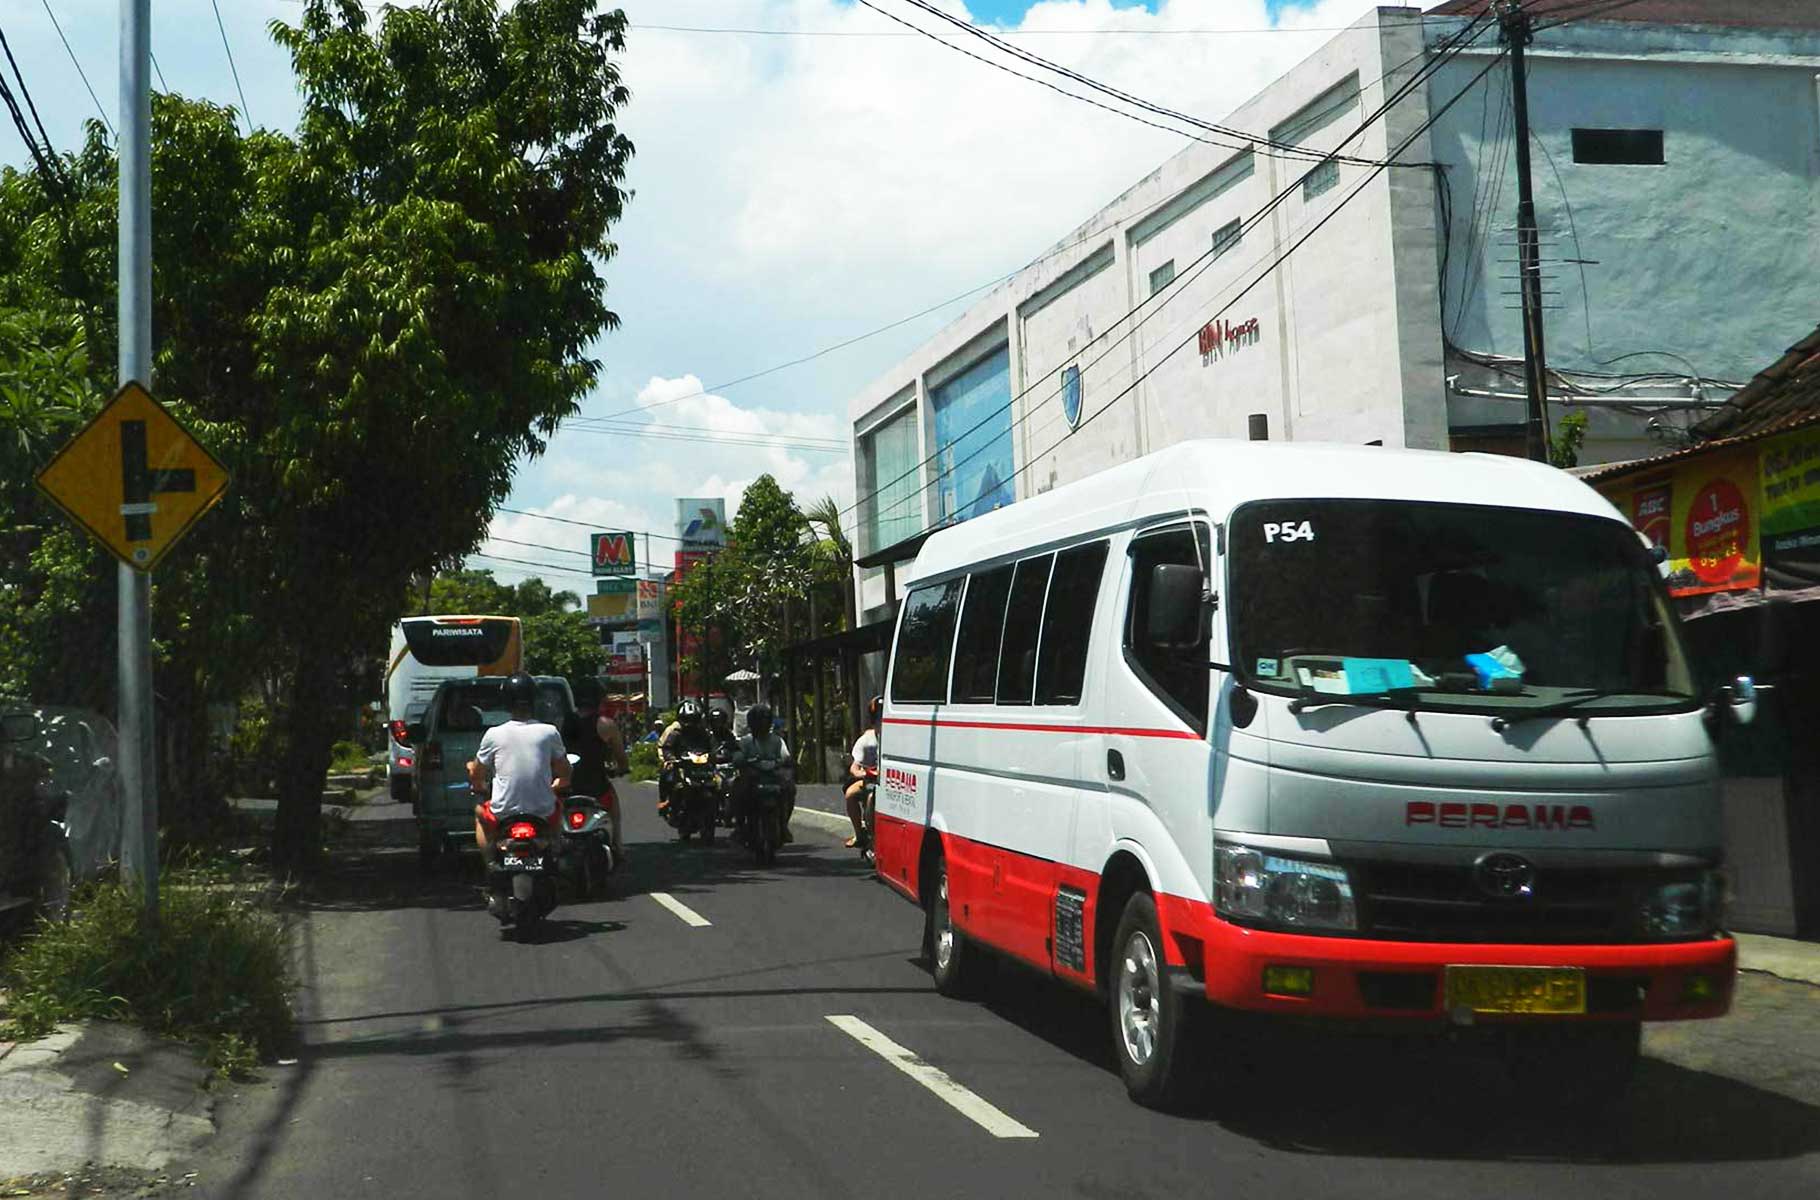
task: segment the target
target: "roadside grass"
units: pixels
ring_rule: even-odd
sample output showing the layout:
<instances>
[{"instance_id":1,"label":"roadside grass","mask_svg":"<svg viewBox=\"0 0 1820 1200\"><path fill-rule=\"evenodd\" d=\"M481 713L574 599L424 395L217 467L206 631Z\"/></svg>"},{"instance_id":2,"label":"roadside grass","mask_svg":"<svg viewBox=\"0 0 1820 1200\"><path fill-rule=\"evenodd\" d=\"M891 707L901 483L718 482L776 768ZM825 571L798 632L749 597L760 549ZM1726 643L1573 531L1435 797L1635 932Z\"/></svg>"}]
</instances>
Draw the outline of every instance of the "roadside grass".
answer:
<instances>
[{"instance_id":1,"label":"roadside grass","mask_svg":"<svg viewBox=\"0 0 1820 1200\"><path fill-rule=\"evenodd\" d=\"M645 782L655 780L659 777L659 765L657 747L654 743L639 742L628 748L628 766L630 779L635 782Z\"/></svg>"},{"instance_id":2,"label":"roadside grass","mask_svg":"<svg viewBox=\"0 0 1820 1200\"><path fill-rule=\"evenodd\" d=\"M341 741L334 744L329 772L331 774L365 774L373 768L367 751L355 741Z\"/></svg>"},{"instance_id":3,"label":"roadside grass","mask_svg":"<svg viewBox=\"0 0 1820 1200\"><path fill-rule=\"evenodd\" d=\"M197 861L167 868L161 885L158 928L148 931L142 925L139 895L132 884L107 880L79 891L67 922L44 925L0 961L0 984L5 990L0 1037L27 1039L45 1035L61 1022L83 1019L130 1020L156 1033L195 1042L218 1079L244 1077L283 1048L292 1031L291 980L284 930L260 886L248 887L238 872L219 861Z\"/></svg>"}]
</instances>

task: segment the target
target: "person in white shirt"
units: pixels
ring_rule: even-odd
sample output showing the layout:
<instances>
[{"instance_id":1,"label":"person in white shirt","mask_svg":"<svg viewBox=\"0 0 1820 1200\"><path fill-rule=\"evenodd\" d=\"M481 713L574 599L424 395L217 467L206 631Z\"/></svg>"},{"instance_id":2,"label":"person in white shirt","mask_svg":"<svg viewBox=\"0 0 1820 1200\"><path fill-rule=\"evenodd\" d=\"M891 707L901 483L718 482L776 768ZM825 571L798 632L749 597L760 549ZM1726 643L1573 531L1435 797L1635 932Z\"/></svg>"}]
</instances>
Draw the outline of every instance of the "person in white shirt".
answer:
<instances>
[{"instance_id":1,"label":"person in white shirt","mask_svg":"<svg viewBox=\"0 0 1820 1200\"><path fill-rule=\"evenodd\" d=\"M849 848L858 847L864 850L870 849L867 832L864 826L862 807L864 790L868 781L876 779L879 763L879 745L878 732L882 709L882 697L875 696L869 701L867 709L867 727L854 744L851 753L850 773L854 780L845 791L846 808L855 834L844 843Z\"/></svg>"},{"instance_id":2,"label":"person in white shirt","mask_svg":"<svg viewBox=\"0 0 1820 1200\"><path fill-rule=\"evenodd\" d=\"M486 797L476 808L475 839L488 866L494 862L493 835L503 819L519 815L539 818L555 833L560 811L557 789L569 786L571 771L561 733L555 726L538 721L534 715L536 682L529 674L517 673L507 679L501 693L511 716L506 723L486 730L475 759L467 765L473 794Z\"/></svg>"}]
</instances>

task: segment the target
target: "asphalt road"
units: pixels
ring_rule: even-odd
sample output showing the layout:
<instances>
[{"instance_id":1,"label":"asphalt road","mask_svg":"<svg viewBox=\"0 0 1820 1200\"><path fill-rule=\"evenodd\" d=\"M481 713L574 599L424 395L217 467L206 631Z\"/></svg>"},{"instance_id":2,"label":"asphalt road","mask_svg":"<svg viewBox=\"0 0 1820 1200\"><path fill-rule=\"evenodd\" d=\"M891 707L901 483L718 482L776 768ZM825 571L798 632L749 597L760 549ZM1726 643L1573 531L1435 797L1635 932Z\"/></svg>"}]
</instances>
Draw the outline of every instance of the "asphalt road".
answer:
<instances>
[{"instance_id":1,"label":"asphalt road","mask_svg":"<svg viewBox=\"0 0 1820 1200\"><path fill-rule=\"evenodd\" d=\"M1267 1070L1233 1079L1207 1113L1169 1117L1131 1105L1109 1060L1105 1018L1091 1002L1015 969L1001 970L988 1003L952 1002L935 994L919 958L921 914L871 879L828 822L799 819L798 840L767 870L733 846L678 845L653 814L654 790L635 786L626 795L631 861L608 900L559 908L539 945L504 941L466 877L419 878L403 825L409 811L386 804L360 813L347 861L308 897L298 927L303 1045L296 1059L222 1099L222 1135L197 1167L199 1193L219 1197L779 1196L1408 1197L1799 1197L1820 1194L1820 1084L1808 1068L1820 1036L1820 989L1747 976L1736 1017L1655 1039L1629 1109L1592 1122L1517 1108L1492 1064L1434 1049L1332 1039L1265 1055Z\"/></svg>"}]
</instances>

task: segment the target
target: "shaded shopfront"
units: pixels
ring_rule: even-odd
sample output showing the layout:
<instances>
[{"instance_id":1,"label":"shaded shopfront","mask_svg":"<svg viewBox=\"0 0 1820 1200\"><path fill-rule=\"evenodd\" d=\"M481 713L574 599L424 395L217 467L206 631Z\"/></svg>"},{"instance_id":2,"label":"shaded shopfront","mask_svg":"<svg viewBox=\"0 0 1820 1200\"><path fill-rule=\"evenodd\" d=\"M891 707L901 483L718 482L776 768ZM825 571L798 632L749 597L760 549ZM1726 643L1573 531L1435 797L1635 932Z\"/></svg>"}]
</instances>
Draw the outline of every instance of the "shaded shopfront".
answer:
<instances>
[{"instance_id":1,"label":"shaded shopfront","mask_svg":"<svg viewBox=\"0 0 1820 1200\"><path fill-rule=\"evenodd\" d=\"M1667 580L1707 685L1744 673L1761 686L1757 721L1722 733L1727 851L1734 887L1733 922L1740 930L1820 938L1820 699L1820 330L1816 330L1695 428L1696 444L1670 455L1593 469L1581 476L1628 515L1639 530L1667 553Z\"/></svg>"}]
</instances>

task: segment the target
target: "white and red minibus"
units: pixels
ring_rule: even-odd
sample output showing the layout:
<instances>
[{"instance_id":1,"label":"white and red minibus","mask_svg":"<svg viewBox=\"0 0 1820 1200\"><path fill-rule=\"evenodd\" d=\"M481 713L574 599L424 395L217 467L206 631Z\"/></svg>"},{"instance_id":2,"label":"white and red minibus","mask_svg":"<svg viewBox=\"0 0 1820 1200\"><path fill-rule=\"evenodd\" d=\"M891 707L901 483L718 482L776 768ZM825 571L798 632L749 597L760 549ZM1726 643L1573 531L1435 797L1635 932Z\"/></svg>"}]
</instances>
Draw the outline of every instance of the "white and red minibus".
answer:
<instances>
[{"instance_id":1,"label":"white and red minibus","mask_svg":"<svg viewBox=\"0 0 1820 1200\"><path fill-rule=\"evenodd\" d=\"M1132 1097L1155 1105L1178 1101L1219 1059L1186 1049L1231 1024L1233 1010L1413 1026L1502 1025L1518 1072L1579 1095L1615 1095L1629 1078L1643 1021L1717 1017L1729 1007L1736 949L1721 927L1721 829L1714 736L1720 722L1749 720L1755 701L1749 679L1703 690L1696 679L1654 560L1621 514L1591 489L1556 469L1509 458L1332 445L1189 441L933 534L908 575L888 673L875 837L878 875L925 909L929 956L939 990L959 994L974 984L984 948L1020 960L1107 1000L1116 1054Z\"/></svg>"}]
</instances>

